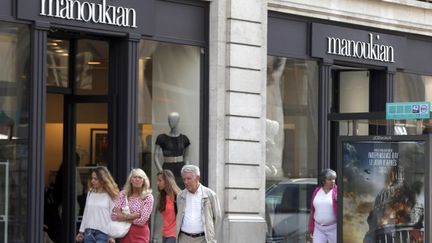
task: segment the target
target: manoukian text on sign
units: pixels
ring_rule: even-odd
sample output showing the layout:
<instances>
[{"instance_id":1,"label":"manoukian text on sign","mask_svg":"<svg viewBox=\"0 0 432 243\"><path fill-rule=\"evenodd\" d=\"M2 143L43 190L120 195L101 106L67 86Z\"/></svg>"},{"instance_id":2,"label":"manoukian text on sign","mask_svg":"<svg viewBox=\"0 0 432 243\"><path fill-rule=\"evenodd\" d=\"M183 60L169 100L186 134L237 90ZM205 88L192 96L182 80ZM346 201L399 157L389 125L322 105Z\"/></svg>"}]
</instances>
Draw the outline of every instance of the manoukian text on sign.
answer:
<instances>
[{"instance_id":1,"label":"manoukian text on sign","mask_svg":"<svg viewBox=\"0 0 432 243\"><path fill-rule=\"evenodd\" d=\"M41 8L40 15L50 17L87 22L91 22L99 24L113 25L123 27L137 28L136 21L136 9L111 5L107 4L107 0L101 0L101 2L97 4L84 1L74 0L41 0Z\"/></svg>"}]
</instances>

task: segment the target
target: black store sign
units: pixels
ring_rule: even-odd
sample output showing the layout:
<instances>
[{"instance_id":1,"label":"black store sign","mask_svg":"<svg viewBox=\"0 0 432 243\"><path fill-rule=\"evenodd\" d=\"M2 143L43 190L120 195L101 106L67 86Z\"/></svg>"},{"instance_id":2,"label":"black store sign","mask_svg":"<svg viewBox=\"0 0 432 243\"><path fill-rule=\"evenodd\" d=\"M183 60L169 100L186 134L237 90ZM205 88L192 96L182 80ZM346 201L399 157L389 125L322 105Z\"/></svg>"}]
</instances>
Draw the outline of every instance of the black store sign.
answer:
<instances>
[{"instance_id":1,"label":"black store sign","mask_svg":"<svg viewBox=\"0 0 432 243\"><path fill-rule=\"evenodd\" d=\"M314 23L312 25L312 56L324 59L330 61L338 60L343 61L391 67L394 68L404 68L403 60L405 55L406 43L406 38L398 36L386 34L340 27Z\"/></svg>"},{"instance_id":2,"label":"black store sign","mask_svg":"<svg viewBox=\"0 0 432 243\"><path fill-rule=\"evenodd\" d=\"M133 32L143 34L150 34L153 32L155 7L155 0L35 0L31 1L27 0L18 0L17 9L17 17L21 19L30 20L37 20L47 22L54 24L113 31L128 32Z\"/></svg>"},{"instance_id":3,"label":"black store sign","mask_svg":"<svg viewBox=\"0 0 432 243\"><path fill-rule=\"evenodd\" d=\"M12 1L10 1L0 0L0 18L5 17L10 17L12 13Z\"/></svg>"}]
</instances>

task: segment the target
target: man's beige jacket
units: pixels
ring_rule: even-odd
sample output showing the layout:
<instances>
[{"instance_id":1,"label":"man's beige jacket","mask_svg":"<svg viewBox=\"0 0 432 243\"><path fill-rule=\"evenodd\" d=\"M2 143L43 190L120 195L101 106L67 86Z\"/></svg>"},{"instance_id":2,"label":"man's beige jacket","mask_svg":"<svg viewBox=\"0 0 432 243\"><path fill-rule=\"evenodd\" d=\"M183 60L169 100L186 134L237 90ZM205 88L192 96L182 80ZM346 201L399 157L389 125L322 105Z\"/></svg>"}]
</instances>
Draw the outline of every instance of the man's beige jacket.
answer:
<instances>
[{"instance_id":1,"label":"man's beige jacket","mask_svg":"<svg viewBox=\"0 0 432 243\"><path fill-rule=\"evenodd\" d=\"M204 230L206 242L216 242L216 229L218 229L221 219L222 218L221 213L219 201L215 192L208 188L202 185L201 184L198 190L202 190L202 210L201 215L204 226ZM179 236L180 231L184 216L186 204L186 197L187 189L185 189L179 193L177 197L177 207L176 232L177 240Z\"/></svg>"}]
</instances>

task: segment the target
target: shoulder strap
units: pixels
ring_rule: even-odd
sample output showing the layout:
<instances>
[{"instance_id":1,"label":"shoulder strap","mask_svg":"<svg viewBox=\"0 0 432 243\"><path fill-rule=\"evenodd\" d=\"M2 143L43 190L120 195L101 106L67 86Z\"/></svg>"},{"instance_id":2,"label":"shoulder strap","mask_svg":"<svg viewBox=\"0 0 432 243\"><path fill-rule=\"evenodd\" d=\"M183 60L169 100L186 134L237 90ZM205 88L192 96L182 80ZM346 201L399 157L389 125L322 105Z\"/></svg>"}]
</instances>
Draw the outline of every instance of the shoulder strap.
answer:
<instances>
[{"instance_id":1,"label":"shoulder strap","mask_svg":"<svg viewBox=\"0 0 432 243\"><path fill-rule=\"evenodd\" d=\"M126 193L125 194L125 206L129 206L128 203L128 197Z\"/></svg>"},{"instance_id":2,"label":"shoulder strap","mask_svg":"<svg viewBox=\"0 0 432 243\"><path fill-rule=\"evenodd\" d=\"M177 196L175 193L174 200L174 204L175 214L176 216L178 212L177 203Z\"/></svg>"}]
</instances>

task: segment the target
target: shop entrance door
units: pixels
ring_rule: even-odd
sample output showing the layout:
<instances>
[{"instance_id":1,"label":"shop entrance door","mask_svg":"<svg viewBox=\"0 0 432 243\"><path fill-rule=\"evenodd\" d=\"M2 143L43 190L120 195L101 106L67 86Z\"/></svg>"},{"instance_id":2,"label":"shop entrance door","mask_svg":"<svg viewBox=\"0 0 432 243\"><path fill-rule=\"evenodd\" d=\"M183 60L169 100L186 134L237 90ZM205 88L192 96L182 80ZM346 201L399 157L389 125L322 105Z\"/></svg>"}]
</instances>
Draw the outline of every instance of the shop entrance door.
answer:
<instances>
[{"instance_id":1,"label":"shop entrance door","mask_svg":"<svg viewBox=\"0 0 432 243\"><path fill-rule=\"evenodd\" d=\"M75 235L78 230L85 205L88 177L92 168L100 165L112 167L111 160L112 156L109 132L111 126L109 120L109 64L109 41L96 39L49 37L47 43L47 90L46 105L44 178L45 182L44 215L44 230L49 238L54 242L74 242Z\"/></svg>"}]
</instances>

